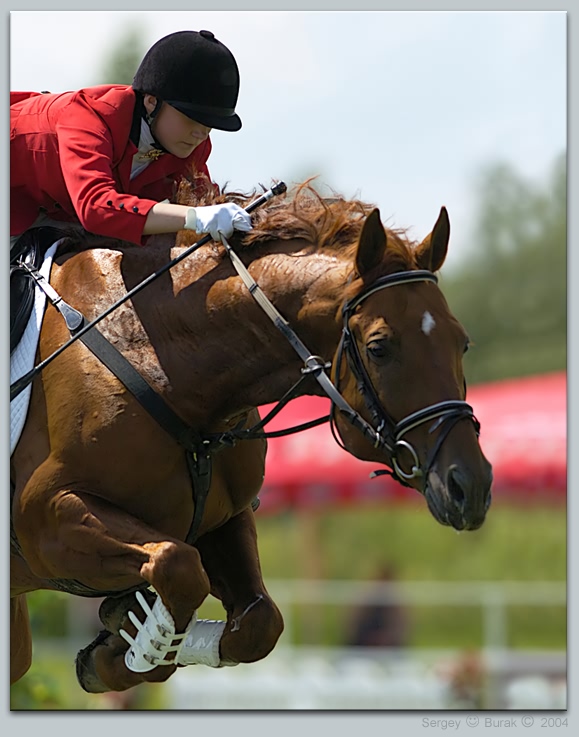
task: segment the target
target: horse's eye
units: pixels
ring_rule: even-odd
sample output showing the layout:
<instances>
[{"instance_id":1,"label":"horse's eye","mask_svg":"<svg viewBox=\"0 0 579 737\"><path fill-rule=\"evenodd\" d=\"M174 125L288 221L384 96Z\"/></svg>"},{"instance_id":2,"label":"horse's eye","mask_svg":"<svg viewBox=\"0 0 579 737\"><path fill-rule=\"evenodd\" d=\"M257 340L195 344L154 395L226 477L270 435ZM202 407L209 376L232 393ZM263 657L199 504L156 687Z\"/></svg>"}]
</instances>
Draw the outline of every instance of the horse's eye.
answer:
<instances>
[{"instance_id":1,"label":"horse's eye","mask_svg":"<svg viewBox=\"0 0 579 737\"><path fill-rule=\"evenodd\" d=\"M367 350L370 357L374 359L383 359L387 357L389 352L384 340L374 340L367 344Z\"/></svg>"},{"instance_id":2,"label":"horse's eye","mask_svg":"<svg viewBox=\"0 0 579 737\"><path fill-rule=\"evenodd\" d=\"M463 353L466 354L469 349L471 345L470 341L468 338L465 342L464 349Z\"/></svg>"}]
</instances>

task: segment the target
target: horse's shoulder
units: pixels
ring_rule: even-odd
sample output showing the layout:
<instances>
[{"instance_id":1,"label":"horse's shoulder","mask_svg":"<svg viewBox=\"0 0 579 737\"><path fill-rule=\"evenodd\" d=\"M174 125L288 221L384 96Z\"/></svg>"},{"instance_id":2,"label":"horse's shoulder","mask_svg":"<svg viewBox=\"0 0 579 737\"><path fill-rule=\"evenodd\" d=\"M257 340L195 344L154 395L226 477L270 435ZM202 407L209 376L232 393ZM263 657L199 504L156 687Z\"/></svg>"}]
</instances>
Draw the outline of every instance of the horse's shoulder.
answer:
<instances>
[{"instance_id":1,"label":"horse's shoulder","mask_svg":"<svg viewBox=\"0 0 579 737\"><path fill-rule=\"evenodd\" d=\"M66 251L58 252L54 259L54 263L58 268L66 271L70 271L79 268L101 268L104 266L117 263L120 261L122 254L120 250L111 248L101 247L97 248L83 248L72 251Z\"/></svg>"},{"instance_id":2,"label":"horse's shoulder","mask_svg":"<svg viewBox=\"0 0 579 737\"><path fill-rule=\"evenodd\" d=\"M73 252L67 252L56 256L51 274L51 284L66 299L74 295L75 303L87 299L91 304L121 288L124 292L121 271L121 263L122 255L119 251L103 248L95 248Z\"/></svg>"}]
</instances>

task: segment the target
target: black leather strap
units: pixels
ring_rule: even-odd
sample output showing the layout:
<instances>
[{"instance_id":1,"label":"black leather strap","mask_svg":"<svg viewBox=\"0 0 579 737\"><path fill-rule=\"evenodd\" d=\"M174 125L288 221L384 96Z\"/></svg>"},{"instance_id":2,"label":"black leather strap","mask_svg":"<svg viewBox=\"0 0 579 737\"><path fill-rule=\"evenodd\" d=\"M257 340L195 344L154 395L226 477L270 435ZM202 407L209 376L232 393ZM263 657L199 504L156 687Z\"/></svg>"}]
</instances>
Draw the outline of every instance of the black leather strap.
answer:
<instances>
[{"instance_id":1,"label":"black leather strap","mask_svg":"<svg viewBox=\"0 0 579 737\"><path fill-rule=\"evenodd\" d=\"M211 456L205 448L201 435L183 421L125 358L100 332L95 326L79 338L91 351L123 384L141 405L174 440L186 450L186 458L193 488L193 496L195 505L192 523L186 539L187 543L192 544L198 535L211 482ZM84 326L80 325L79 330Z\"/></svg>"},{"instance_id":2,"label":"black leather strap","mask_svg":"<svg viewBox=\"0 0 579 737\"><path fill-rule=\"evenodd\" d=\"M202 446L201 436L181 419L166 403L162 398L127 360L102 334L97 327L93 328L79 338L109 370L118 378L141 405L163 428L167 433L186 449L196 454Z\"/></svg>"}]
</instances>

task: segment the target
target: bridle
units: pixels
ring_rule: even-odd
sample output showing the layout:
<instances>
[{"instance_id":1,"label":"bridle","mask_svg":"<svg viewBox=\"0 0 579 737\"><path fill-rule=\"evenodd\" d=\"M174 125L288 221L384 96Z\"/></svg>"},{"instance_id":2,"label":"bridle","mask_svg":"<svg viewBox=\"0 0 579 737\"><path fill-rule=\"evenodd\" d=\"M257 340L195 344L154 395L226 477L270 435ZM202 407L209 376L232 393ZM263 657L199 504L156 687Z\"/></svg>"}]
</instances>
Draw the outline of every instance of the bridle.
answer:
<instances>
[{"instance_id":1,"label":"bridle","mask_svg":"<svg viewBox=\"0 0 579 737\"><path fill-rule=\"evenodd\" d=\"M391 475L403 485L410 486L408 481L415 478L424 479L420 492L424 494L426 478L446 437L457 422L466 418L473 422L478 437L480 426L469 404L461 400L450 400L439 402L412 413L398 422L394 421L383 407L362 360L359 348L348 324L355 309L373 293L397 285L419 282L439 283L436 274L427 270L410 270L387 275L376 280L356 296L345 303L342 310L343 320L342 334L337 353L335 377L338 383L344 353L373 420L372 425L347 402L325 371L330 365L311 353L263 292L226 239L221 238L234 267L251 294L270 319L283 334L305 363L301 378L286 394L260 423L248 429L238 429L221 434L209 442L232 443L237 439L250 439L258 437L270 437L300 431L329 420L336 442L346 449L342 439L338 438L334 415L336 409L376 447L389 453L393 469L374 472L373 477L385 474ZM332 403L330 415L292 429L273 434L260 431L264 426L292 398L297 395L297 388L312 373ZM416 449L403 437L411 430L429 421L434 421L428 432L439 430L439 435L425 462L421 466ZM403 470L397 456L402 448L412 455L412 466L409 473Z\"/></svg>"},{"instance_id":2,"label":"bridle","mask_svg":"<svg viewBox=\"0 0 579 737\"><path fill-rule=\"evenodd\" d=\"M437 275L427 270L410 270L395 273L379 278L356 296L345 303L342 310L343 321L342 334L337 353L335 374L337 391L344 353L350 370L356 380L358 390L363 397L367 408L371 412L375 434L374 447L388 451L394 471L379 471L372 475L389 474L405 485L410 479L419 478L426 479L434 461L447 435L457 422L466 418L473 422L478 437L481 425L474 416L472 407L463 400L448 400L433 404L412 413L397 422L390 416L384 407L372 382L361 356L359 347L350 329L349 322L357 307L373 294L383 289L399 285L420 282L438 283ZM415 428L430 421L434 421L428 432L439 430L438 437L425 462L421 466L416 449L403 437ZM398 458L400 451L407 451L412 458L410 473L404 471Z\"/></svg>"}]
</instances>

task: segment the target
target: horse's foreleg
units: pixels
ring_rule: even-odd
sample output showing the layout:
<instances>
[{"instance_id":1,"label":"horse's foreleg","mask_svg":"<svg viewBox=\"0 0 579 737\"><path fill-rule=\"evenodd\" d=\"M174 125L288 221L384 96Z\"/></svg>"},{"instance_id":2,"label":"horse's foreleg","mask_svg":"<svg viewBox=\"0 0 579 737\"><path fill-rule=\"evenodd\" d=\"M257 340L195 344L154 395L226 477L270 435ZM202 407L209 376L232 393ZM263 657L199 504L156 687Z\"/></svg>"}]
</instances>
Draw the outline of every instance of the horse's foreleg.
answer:
<instances>
[{"instance_id":1,"label":"horse's foreleg","mask_svg":"<svg viewBox=\"0 0 579 737\"><path fill-rule=\"evenodd\" d=\"M173 621L176 633L184 632L194 613L209 593L210 584L196 549L153 528L108 502L90 494L67 491L54 495L51 505L42 506L43 515L35 518L23 533L21 524L17 529L22 548L31 569L38 576L51 579L73 579L96 591L123 590L145 582L153 586ZM128 669L124 660L127 644L121 637L109 635L85 650L82 661L76 671L86 673L85 681L80 683L90 691L123 690L145 681L165 680L176 670L174 665L164 665L144 673L136 673ZM146 618L135 600L134 611L141 622ZM130 623L126 629L131 638L136 635L136 628Z\"/></svg>"},{"instance_id":2,"label":"horse's foreleg","mask_svg":"<svg viewBox=\"0 0 579 737\"><path fill-rule=\"evenodd\" d=\"M252 662L262 659L272 651L283 630L283 619L279 610L267 592L262 578L257 545L257 537L253 511L248 509L231 519L221 527L205 535L197 542L204 568L210 577L212 594L221 599L227 613L227 623L220 641L220 652L222 663ZM184 663L182 654L179 661Z\"/></svg>"},{"instance_id":3,"label":"horse's foreleg","mask_svg":"<svg viewBox=\"0 0 579 737\"><path fill-rule=\"evenodd\" d=\"M10 598L10 683L14 683L24 676L30 667L32 660L32 646L30 626L26 597L24 593Z\"/></svg>"},{"instance_id":4,"label":"horse's foreleg","mask_svg":"<svg viewBox=\"0 0 579 737\"><path fill-rule=\"evenodd\" d=\"M152 527L120 508L103 499L84 492L62 491L52 497L51 503L42 505L42 515L24 517L23 521L28 523L25 530L19 524L16 529L25 558L31 571L42 579L73 579L96 592L114 590L122 591L144 582L153 586L160 595L175 620L178 630L186 626L193 612L207 596L210 586L208 577L203 569L198 552L194 548L175 538Z\"/></svg>"}]
</instances>

